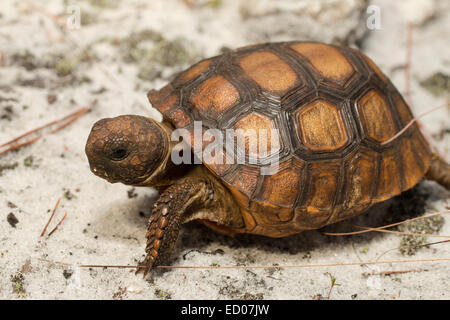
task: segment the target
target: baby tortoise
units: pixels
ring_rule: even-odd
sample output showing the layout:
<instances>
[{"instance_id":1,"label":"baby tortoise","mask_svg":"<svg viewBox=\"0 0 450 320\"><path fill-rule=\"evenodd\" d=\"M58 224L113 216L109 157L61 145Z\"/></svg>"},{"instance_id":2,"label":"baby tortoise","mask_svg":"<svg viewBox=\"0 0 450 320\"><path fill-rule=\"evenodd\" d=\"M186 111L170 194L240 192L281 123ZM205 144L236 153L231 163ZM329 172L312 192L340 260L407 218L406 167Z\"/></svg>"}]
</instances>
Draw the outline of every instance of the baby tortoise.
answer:
<instances>
[{"instance_id":1,"label":"baby tortoise","mask_svg":"<svg viewBox=\"0 0 450 320\"><path fill-rule=\"evenodd\" d=\"M310 42L283 42L254 45L201 61L178 75L173 81L158 91L152 89L148 94L149 101L163 114L163 123L142 116L127 115L101 120L94 124L86 145L86 151L91 170L97 175L112 183L121 182L128 185L156 187L160 193L148 223L146 257L142 267L145 276L153 267L166 261L176 241L181 224L196 219L216 231L228 234L248 233L274 237L282 237L317 228L360 214L375 204L393 197L417 184L423 177L434 180L450 190L450 166L431 151L416 123L395 137L414 117L398 90L371 60L359 51L346 47ZM171 134L178 127L194 135L195 121L202 121L202 130L212 128L224 134L227 129L262 129L277 136L277 143L268 144L266 153L252 154L249 142L233 147L229 141L214 154L227 161L176 165L170 156L178 141L171 141ZM262 171L274 158L279 159L277 171L267 174ZM200 144L199 151L205 151L211 140ZM247 155L244 162L233 161L241 154Z\"/></svg>"}]
</instances>

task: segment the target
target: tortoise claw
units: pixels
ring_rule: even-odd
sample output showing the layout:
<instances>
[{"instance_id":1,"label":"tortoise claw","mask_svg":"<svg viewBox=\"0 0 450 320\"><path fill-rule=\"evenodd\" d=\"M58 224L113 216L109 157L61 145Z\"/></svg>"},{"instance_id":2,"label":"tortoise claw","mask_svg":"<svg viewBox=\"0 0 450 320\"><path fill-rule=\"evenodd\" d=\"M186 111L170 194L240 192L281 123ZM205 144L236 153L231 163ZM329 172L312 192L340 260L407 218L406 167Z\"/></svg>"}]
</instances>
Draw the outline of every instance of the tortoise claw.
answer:
<instances>
[{"instance_id":1,"label":"tortoise claw","mask_svg":"<svg viewBox=\"0 0 450 320\"><path fill-rule=\"evenodd\" d=\"M147 256L142 264L139 265L135 273L135 275L140 274L138 273L143 273L143 279L145 279L152 269L154 262L154 260L152 256L147 255Z\"/></svg>"},{"instance_id":2,"label":"tortoise claw","mask_svg":"<svg viewBox=\"0 0 450 320\"><path fill-rule=\"evenodd\" d=\"M145 268L145 266L143 265L138 265L137 268L136 272L135 270L135 275L139 275L137 274L142 273Z\"/></svg>"},{"instance_id":3,"label":"tortoise claw","mask_svg":"<svg viewBox=\"0 0 450 320\"><path fill-rule=\"evenodd\" d=\"M147 268L144 273L143 275L143 279L147 278L146 277L150 272L151 268Z\"/></svg>"}]
</instances>

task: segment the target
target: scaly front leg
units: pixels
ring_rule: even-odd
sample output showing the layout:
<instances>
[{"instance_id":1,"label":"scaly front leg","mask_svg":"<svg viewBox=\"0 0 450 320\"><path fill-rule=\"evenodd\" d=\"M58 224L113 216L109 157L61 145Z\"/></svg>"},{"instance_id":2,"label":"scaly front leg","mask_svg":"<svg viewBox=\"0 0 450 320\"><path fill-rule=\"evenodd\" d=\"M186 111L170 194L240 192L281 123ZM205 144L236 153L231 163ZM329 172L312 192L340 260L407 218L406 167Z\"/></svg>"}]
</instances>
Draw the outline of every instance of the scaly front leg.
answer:
<instances>
[{"instance_id":1,"label":"scaly front leg","mask_svg":"<svg viewBox=\"0 0 450 320\"><path fill-rule=\"evenodd\" d=\"M179 183L171 186L166 189L155 203L148 225L147 234L146 258L136 273L144 271L144 278L151 271L152 267L167 261L178 237L179 230L182 223L189 208L201 205L210 200L213 191L212 187L208 181L201 179L187 179Z\"/></svg>"}]
</instances>

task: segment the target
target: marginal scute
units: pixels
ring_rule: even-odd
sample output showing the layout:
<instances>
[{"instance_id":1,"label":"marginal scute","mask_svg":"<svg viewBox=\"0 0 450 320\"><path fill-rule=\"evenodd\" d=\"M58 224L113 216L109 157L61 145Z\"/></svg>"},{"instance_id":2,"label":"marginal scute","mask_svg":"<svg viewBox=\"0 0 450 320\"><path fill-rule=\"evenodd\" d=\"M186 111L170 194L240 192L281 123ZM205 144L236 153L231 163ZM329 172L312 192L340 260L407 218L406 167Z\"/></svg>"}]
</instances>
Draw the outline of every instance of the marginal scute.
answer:
<instances>
[{"instance_id":1,"label":"marginal scute","mask_svg":"<svg viewBox=\"0 0 450 320\"><path fill-rule=\"evenodd\" d=\"M404 171L403 180L404 190L410 189L415 185L422 179L424 171L418 161L416 153L413 145L411 141L412 140L407 137L402 138L400 145L400 152L402 160L402 167Z\"/></svg>"},{"instance_id":2,"label":"marginal scute","mask_svg":"<svg viewBox=\"0 0 450 320\"><path fill-rule=\"evenodd\" d=\"M180 86L185 84L190 81L194 80L196 78L207 70L211 64L211 59L207 59L200 62L194 65L179 75L174 81L176 86Z\"/></svg>"},{"instance_id":3,"label":"marginal scute","mask_svg":"<svg viewBox=\"0 0 450 320\"><path fill-rule=\"evenodd\" d=\"M396 149L391 149L389 150L385 150L381 155L378 182L377 189L377 193L375 197L378 201L383 201L393 197L399 194L402 190L401 178L400 174L401 170L399 166L400 164L396 156Z\"/></svg>"},{"instance_id":4,"label":"marginal scute","mask_svg":"<svg viewBox=\"0 0 450 320\"><path fill-rule=\"evenodd\" d=\"M247 232L251 232L256 226L256 223L254 217L246 210L241 207L241 211Z\"/></svg>"},{"instance_id":5,"label":"marginal scute","mask_svg":"<svg viewBox=\"0 0 450 320\"><path fill-rule=\"evenodd\" d=\"M315 229L325 225L329 218L332 216L336 198L338 193L340 170L340 161L331 161L317 162L310 164L308 169L309 175L308 190L306 190L306 195L303 202L298 204L298 206L295 210L295 220L298 224L300 226L306 229Z\"/></svg>"},{"instance_id":6,"label":"marginal scute","mask_svg":"<svg viewBox=\"0 0 450 320\"><path fill-rule=\"evenodd\" d=\"M239 93L235 87L221 75L217 75L206 80L199 85L194 91L190 99L192 104L203 113L209 113L216 116L224 112L237 102L239 99Z\"/></svg>"},{"instance_id":7,"label":"marginal scute","mask_svg":"<svg viewBox=\"0 0 450 320\"><path fill-rule=\"evenodd\" d=\"M380 78L381 80L385 82L389 82L389 80L374 62L374 61L367 56L363 53L359 51L358 50L358 54L363 57L363 58L368 65L370 69L374 71Z\"/></svg>"},{"instance_id":8,"label":"marginal scute","mask_svg":"<svg viewBox=\"0 0 450 320\"><path fill-rule=\"evenodd\" d=\"M170 94L173 93L173 88L174 90L172 83L170 83L165 86L159 90L151 90L147 93L147 97L152 105L158 108L159 103Z\"/></svg>"},{"instance_id":9,"label":"marginal scute","mask_svg":"<svg viewBox=\"0 0 450 320\"><path fill-rule=\"evenodd\" d=\"M277 213L278 219L279 221L284 222L290 221L293 218L294 214L294 208L287 207L289 208L279 208Z\"/></svg>"},{"instance_id":10,"label":"marginal scute","mask_svg":"<svg viewBox=\"0 0 450 320\"><path fill-rule=\"evenodd\" d=\"M236 189L245 195L246 197L250 199L257 186L258 180L260 175L259 168L247 165L240 165L232 172L224 176L224 179L232 188Z\"/></svg>"},{"instance_id":11,"label":"marginal scute","mask_svg":"<svg viewBox=\"0 0 450 320\"><path fill-rule=\"evenodd\" d=\"M348 137L344 125L344 123L338 111L337 107L323 100L319 100L307 106L302 107L297 116L302 141L310 150L323 151L333 151L342 147L348 142Z\"/></svg>"},{"instance_id":12,"label":"marginal scute","mask_svg":"<svg viewBox=\"0 0 450 320\"><path fill-rule=\"evenodd\" d=\"M411 137L411 144L412 142L414 152L417 160L421 159L420 160L422 164L422 169L424 173L428 170L430 164L431 156L431 152L432 154L430 147L423 136L420 130L415 130Z\"/></svg>"},{"instance_id":13,"label":"marginal scute","mask_svg":"<svg viewBox=\"0 0 450 320\"><path fill-rule=\"evenodd\" d=\"M187 126L187 125L191 123L191 117L185 113L182 109L179 109L175 111L170 115L170 118L178 128Z\"/></svg>"},{"instance_id":14,"label":"marginal scute","mask_svg":"<svg viewBox=\"0 0 450 320\"><path fill-rule=\"evenodd\" d=\"M281 207L265 201L253 201L251 204L250 209L257 224L263 226L274 225L278 224L283 221L287 221L291 219L293 215L293 207Z\"/></svg>"},{"instance_id":15,"label":"marginal scute","mask_svg":"<svg viewBox=\"0 0 450 320\"><path fill-rule=\"evenodd\" d=\"M372 201L372 195L374 191L373 183L376 176L378 154L372 151L366 150L362 150L354 155L346 167L346 187L343 205L346 210L358 206L368 206Z\"/></svg>"},{"instance_id":16,"label":"marginal scute","mask_svg":"<svg viewBox=\"0 0 450 320\"><path fill-rule=\"evenodd\" d=\"M359 102L359 110L361 114L361 120L368 136L369 137L377 142L385 142L395 135L396 131L396 127L392 113L388 103L384 97L380 93L375 90L371 90L361 98Z\"/></svg>"},{"instance_id":17,"label":"marginal scute","mask_svg":"<svg viewBox=\"0 0 450 320\"><path fill-rule=\"evenodd\" d=\"M393 95L393 101L395 105L395 107L398 113L401 120L403 126L405 126L414 118L410 109L407 105L402 96L398 92Z\"/></svg>"},{"instance_id":18,"label":"marginal scute","mask_svg":"<svg viewBox=\"0 0 450 320\"><path fill-rule=\"evenodd\" d=\"M310 175L309 188L306 199L307 199L305 205L311 213L322 211L328 211L332 209L338 188L338 184L340 168L333 163L331 164L316 162L311 165L310 170Z\"/></svg>"},{"instance_id":19,"label":"marginal scute","mask_svg":"<svg viewBox=\"0 0 450 320\"><path fill-rule=\"evenodd\" d=\"M241 59L239 63L244 72L264 89L271 92L280 94L284 93L299 83L299 79L293 69L285 62L281 60L278 56L271 52L267 51L258 51L248 55Z\"/></svg>"},{"instance_id":20,"label":"marginal scute","mask_svg":"<svg viewBox=\"0 0 450 320\"><path fill-rule=\"evenodd\" d=\"M291 46L291 48L301 55L305 57L318 72L326 79L344 86L347 81L353 74L355 70L351 64L343 54L337 49L332 46L320 43L298 43Z\"/></svg>"},{"instance_id":21,"label":"marginal scute","mask_svg":"<svg viewBox=\"0 0 450 320\"><path fill-rule=\"evenodd\" d=\"M285 164L281 164L278 172L272 175L265 176L261 186L261 188L257 197L261 201L265 201L284 207L292 208L299 193L301 176L304 164L300 162L288 160Z\"/></svg>"}]
</instances>

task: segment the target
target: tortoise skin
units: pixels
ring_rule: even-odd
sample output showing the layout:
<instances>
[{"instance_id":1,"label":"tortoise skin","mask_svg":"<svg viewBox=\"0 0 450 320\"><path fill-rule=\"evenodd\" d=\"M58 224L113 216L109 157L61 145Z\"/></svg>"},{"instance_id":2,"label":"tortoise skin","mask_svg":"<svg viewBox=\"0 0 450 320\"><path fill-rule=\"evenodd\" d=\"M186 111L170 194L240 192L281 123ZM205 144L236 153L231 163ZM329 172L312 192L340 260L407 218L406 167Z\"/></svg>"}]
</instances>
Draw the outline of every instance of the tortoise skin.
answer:
<instances>
[{"instance_id":1,"label":"tortoise skin","mask_svg":"<svg viewBox=\"0 0 450 320\"><path fill-rule=\"evenodd\" d=\"M199 62L180 74L169 84L158 91L153 90L148 93L149 100L175 128L185 128L193 132L193 121L202 121L204 129L213 128L223 130L233 128L278 130L280 145L265 157L259 157L256 164L204 164L207 168L229 188L240 208L245 224L243 232L275 237L285 236L309 229L315 229L359 214L378 202L384 201L412 187L422 179L430 164L431 152L417 125L412 125L399 137L384 144L413 119L411 111L398 91L372 60L359 51L346 47L310 42L284 42L262 44L242 48ZM271 175L261 175L261 169L273 155L279 156L280 161L278 173ZM239 148L234 153L222 150L223 158L235 158Z\"/></svg>"}]
</instances>

